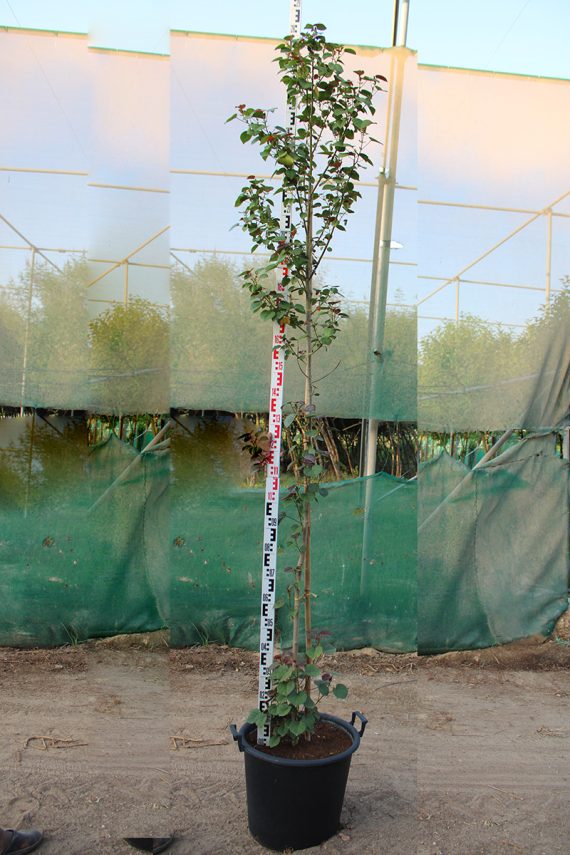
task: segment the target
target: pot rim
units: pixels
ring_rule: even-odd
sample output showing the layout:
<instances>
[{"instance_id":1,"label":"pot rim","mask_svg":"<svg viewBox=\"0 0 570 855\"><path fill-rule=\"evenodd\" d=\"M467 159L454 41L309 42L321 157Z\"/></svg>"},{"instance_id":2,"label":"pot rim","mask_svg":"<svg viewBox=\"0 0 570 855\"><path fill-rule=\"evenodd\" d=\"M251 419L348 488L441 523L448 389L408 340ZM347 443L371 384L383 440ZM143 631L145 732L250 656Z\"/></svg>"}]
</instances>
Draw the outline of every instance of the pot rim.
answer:
<instances>
[{"instance_id":1,"label":"pot rim","mask_svg":"<svg viewBox=\"0 0 570 855\"><path fill-rule=\"evenodd\" d=\"M358 749L360 742L360 734L351 723L337 716L321 712L320 718L330 722L345 730L352 737L352 745L340 753L323 758L299 759L286 758L273 755L259 749L248 742L246 735L256 728L256 724L244 723L237 734L237 739L240 750L258 759L279 766L295 767L318 766L323 766L342 761L351 756Z\"/></svg>"}]
</instances>

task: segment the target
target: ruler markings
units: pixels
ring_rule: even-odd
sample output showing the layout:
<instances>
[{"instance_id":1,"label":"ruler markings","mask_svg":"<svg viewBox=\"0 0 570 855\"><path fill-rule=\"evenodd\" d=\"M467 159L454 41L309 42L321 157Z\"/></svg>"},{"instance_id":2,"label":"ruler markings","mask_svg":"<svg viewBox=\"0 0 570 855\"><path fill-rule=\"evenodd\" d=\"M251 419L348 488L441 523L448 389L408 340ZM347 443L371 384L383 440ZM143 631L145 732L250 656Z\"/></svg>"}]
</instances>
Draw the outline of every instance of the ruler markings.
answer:
<instances>
[{"instance_id":1,"label":"ruler markings","mask_svg":"<svg viewBox=\"0 0 570 855\"><path fill-rule=\"evenodd\" d=\"M271 385L269 407L269 425L270 445L266 465L261 599L258 707L263 712L267 712L270 700L271 686L271 674L274 658L275 628L275 591L276 587L281 447L284 368L284 354L283 349L285 326L274 322L273 329L271 368ZM290 11L290 33L295 36L301 36L301 0L291 0ZM289 241L291 233L291 204L284 195L281 216L281 226L284 242ZM296 122L296 105L287 103L287 129L294 136ZM257 743L267 745L271 735L270 721L257 730ZM277 290L284 293L283 279L290 273L286 261L279 267Z\"/></svg>"}]
</instances>

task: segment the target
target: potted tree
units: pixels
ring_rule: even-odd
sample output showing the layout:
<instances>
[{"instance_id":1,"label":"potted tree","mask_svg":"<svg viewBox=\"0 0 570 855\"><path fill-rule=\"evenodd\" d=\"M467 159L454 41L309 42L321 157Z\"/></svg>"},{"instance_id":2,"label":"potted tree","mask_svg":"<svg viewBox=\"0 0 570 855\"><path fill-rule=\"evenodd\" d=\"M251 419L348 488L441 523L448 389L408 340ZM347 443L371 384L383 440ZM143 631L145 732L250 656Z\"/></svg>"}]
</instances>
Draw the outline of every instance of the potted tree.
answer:
<instances>
[{"instance_id":1,"label":"potted tree","mask_svg":"<svg viewBox=\"0 0 570 855\"><path fill-rule=\"evenodd\" d=\"M355 51L326 41L323 24L307 25L299 37L287 36L277 48L278 73L286 90L288 107L296 112L294 129L271 123L271 110L240 105L228 121L238 120L244 125L240 141L258 146L263 160L272 162L279 185L251 175L235 202L241 209L240 226L252 238L252 253L260 246L270 255L267 264L242 271L243 286L250 292L252 311L281 325L283 356L295 359L304 378L304 400L290 404L291 411L285 420L294 479L283 500L290 522L288 543L296 549L297 563L283 569L291 574L286 596L275 607L288 607L292 621L291 646L276 658L271 675L270 701L266 709L254 709L242 729L230 728L245 757L250 832L264 845L279 850L316 845L337 832L351 756L358 746L366 721L358 712L353 714L351 723L319 712L319 702L331 693L345 699L348 688L321 669L325 648L323 633L315 633L312 623L311 542L313 505L328 493L323 483L325 450L315 405L319 381L314 375L314 355L331 345L342 330L344 318L338 287L320 284L316 276L336 234L344 229L360 194L357 185L362 167L372 162L366 149L375 141L369 131L375 110L373 100L386 78L357 70L351 75L345 72L343 57ZM245 445L255 460L263 462L267 439L251 433L244 436ZM275 197L282 194L290 210L290 228L285 233L275 209ZM256 731L271 722L269 744L256 745ZM360 734L353 725L357 715L362 721ZM276 270L281 269L281 288L276 279Z\"/></svg>"}]
</instances>

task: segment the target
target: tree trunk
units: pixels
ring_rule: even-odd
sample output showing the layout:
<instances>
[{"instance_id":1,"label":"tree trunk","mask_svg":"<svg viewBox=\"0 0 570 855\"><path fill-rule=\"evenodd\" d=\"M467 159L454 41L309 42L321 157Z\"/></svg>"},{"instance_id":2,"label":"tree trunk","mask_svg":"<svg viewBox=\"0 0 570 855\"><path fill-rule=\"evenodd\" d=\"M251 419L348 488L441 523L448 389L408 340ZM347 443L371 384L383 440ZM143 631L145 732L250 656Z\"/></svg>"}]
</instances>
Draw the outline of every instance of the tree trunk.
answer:
<instances>
[{"instance_id":1,"label":"tree trunk","mask_svg":"<svg viewBox=\"0 0 570 855\"><path fill-rule=\"evenodd\" d=\"M340 481L342 477L339 464L339 456L337 448L332 436L327 419L323 418L321 421L321 433L326 446L333 471L335 480Z\"/></svg>"}]
</instances>

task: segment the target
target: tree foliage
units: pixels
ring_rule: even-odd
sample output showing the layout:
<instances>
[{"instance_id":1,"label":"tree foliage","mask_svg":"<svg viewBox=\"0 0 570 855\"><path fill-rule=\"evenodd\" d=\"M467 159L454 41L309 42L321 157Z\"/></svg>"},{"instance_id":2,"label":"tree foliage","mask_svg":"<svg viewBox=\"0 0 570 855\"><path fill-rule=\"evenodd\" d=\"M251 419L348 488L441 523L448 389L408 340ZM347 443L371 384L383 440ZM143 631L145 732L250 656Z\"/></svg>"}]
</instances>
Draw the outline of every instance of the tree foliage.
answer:
<instances>
[{"instance_id":1,"label":"tree foliage","mask_svg":"<svg viewBox=\"0 0 570 855\"><path fill-rule=\"evenodd\" d=\"M45 263L35 265L29 360L31 370L28 385L28 393L33 401L68 408L80 407L86 403L86 383L89 359L88 346L88 318L86 301L87 265L83 257L66 262L61 272Z\"/></svg>"},{"instance_id":2,"label":"tree foliage","mask_svg":"<svg viewBox=\"0 0 570 855\"><path fill-rule=\"evenodd\" d=\"M316 276L336 233L344 231L360 195L357 185L361 169L372 162L366 150L374 140L368 129L374 122L374 95L381 89L382 75L370 76L359 70L348 76L344 67L345 48L326 41L323 24L308 25L299 37L289 36L277 47L279 74L286 91L288 108L296 114L293 128L270 123L272 111L240 104L230 120L238 119L244 126L240 141L257 145L262 159L270 162L281 187L252 175L234 203L241 209L240 225L252 240L252 253L261 245L269 255L268 263L242 272L244 286L250 293L253 313L279 324L285 358L293 356L304 378L303 400L290 402L291 412L285 420L295 481L285 496L285 516L291 516L288 541L298 554L286 600L293 624L291 652L273 671L271 700L267 708L253 712L258 727L269 717L273 721L270 745L277 745L284 736L294 742L313 733L318 717L316 705L329 691L330 682L317 666L325 651L312 627L312 505L328 493L322 483L325 470L319 460L328 453L316 412L315 399L320 379L315 376L313 357L336 340L348 316L342 309L339 288L317 281ZM288 229L275 212L276 195L288 210ZM258 444L248 433L246 447L257 450ZM341 684L333 690L343 698L347 689ZM311 694L313 680L319 694L316 701ZM301 616L303 620L304 644L301 639Z\"/></svg>"},{"instance_id":3,"label":"tree foliage","mask_svg":"<svg viewBox=\"0 0 570 855\"><path fill-rule=\"evenodd\" d=\"M106 412L138 413L149 412L166 412L169 407L169 323L163 309L146 299L134 297L125 305L119 304L105 311L90 322L91 369L93 390L91 397L96 407Z\"/></svg>"},{"instance_id":4,"label":"tree foliage","mask_svg":"<svg viewBox=\"0 0 570 855\"><path fill-rule=\"evenodd\" d=\"M385 78L381 75L370 76L357 69L353 79L344 72L344 55L355 51L325 41L323 24L307 26L299 39L289 35L277 49L280 78L286 89L288 107L296 112L295 133L288 128L270 123L272 110L240 105L228 121L239 119L245 127L240 136L241 142L256 144L263 160L273 162L273 176L279 179L280 187L251 175L235 201L242 211L239 223L252 240L252 253L261 245L270 255L268 264L243 271L244 286L250 291L253 311L284 324L286 328L284 351L305 364L310 386L310 356L335 340L344 314L340 306L339 289L335 286L315 284L315 277L336 233L345 229L360 193L357 186L361 169L372 162L366 150L374 140L369 131L375 111L373 100ZM274 203L283 201L291 210L291 229L285 234ZM281 281L285 294L277 287L274 271L284 264L287 270Z\"/></svg>"},{"instance_id":5,"label":"tree foliage","mask_svg":"<svg viewBox=\"0 0 570 855\"><path fill-rule=\"evenodd\" d=\"M564 414L564 396L568 381L568 329L570 325L570 292L567 279L562 279L564 287L520 332L505 329L472 316L463 316L459 322L446 322L424 339L421 345L419 369L419 422L421 428L440 431L505 430L512 427L533 429L554 427Z\"/></svg>"}]
</instances>

